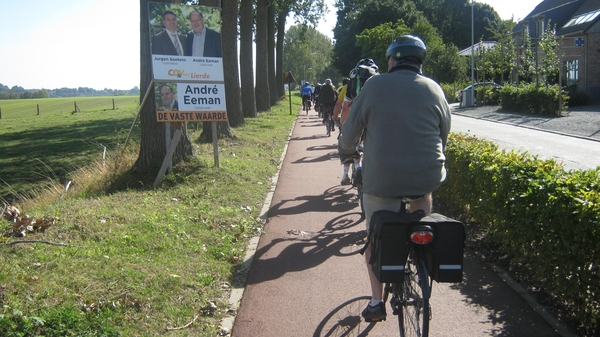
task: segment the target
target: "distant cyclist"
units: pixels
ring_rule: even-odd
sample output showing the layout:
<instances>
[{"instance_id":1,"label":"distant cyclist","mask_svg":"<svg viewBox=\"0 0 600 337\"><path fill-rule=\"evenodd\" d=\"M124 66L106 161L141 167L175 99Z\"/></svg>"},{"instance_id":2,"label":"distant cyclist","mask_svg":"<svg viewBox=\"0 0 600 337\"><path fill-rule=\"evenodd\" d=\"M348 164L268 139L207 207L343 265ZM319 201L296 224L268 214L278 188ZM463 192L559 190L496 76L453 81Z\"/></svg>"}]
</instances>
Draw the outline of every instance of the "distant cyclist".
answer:
<instances>
[{"instance_id":1,"label":"distant cyclist","mask_svg":"<svg viewBox=\"0 0 600 337\"><path fill-rule=\"evenodd\" d=\"M317 104L320 105L323 112L323 121L324 123L328 120L328 115L333 113L333 109L336 102L337 96L337 92L330 79L326 79L324 84L320 88L318 96Z\"/></svg>"},{"instance_id":2,"label":"distant cyclist","mask_svg":"<svg viewBox=\"0 0 600 337\"><path fill-rule=\"evenodd\" d=\"M408 34L397 39L387 48L388 73L370 78L354 100L347 118L342 126L342 134L338 146L341 156L348 156L354 153L364 131L364 155L362 168L363 196L367 230L374 211L381 210L399 211L402 203L401 196L410 198L410 211L421 209L430 214L432 210L432 192L438 188L446 175L444 150L450 129L451 117L450 110L443 91L437 83L422 74L422 67L426 54L426 46L420 38ZM373 273L369 261L371 253L368 247L365 254L372 295L372 299L362 313L366 322L386 320L385 303L382 302L382 286Z\"/></svg>"},{"instance_id":3,"label":"distant cyclist","mask_svg":"<svg viewBox=\"0 0 600 337\"><path fill-rule=\"evenodd\" d=\"M308 103L308 108L310 108L313 92L309 82L306 82L301 89L302 103L304 108Z\"/></svg>"}]
</instances>

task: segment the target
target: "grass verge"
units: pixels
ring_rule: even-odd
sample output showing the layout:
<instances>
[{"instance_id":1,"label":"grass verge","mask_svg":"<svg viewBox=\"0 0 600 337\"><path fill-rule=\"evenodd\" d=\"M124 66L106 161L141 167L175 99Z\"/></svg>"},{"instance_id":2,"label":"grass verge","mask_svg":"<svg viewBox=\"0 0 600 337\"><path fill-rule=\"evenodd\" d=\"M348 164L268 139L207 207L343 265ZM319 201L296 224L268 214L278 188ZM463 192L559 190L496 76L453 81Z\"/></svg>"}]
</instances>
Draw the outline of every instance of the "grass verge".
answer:
<instances>
[{"instance_id":1,"label":"grass verge","mask_svg":"<svg viewBox=\"0 0 600 337\"><path fill-rule=\"evenodd\" d=\"M300 104L300 96L294 96L291 116L288 101L284 101L256 118L248 118L243 126L234 129L234 139L219 139L220 168L214 168L212 144L194 144L198 159L174 167L174 173L166 178L158 188L150 189L153 180L144 181L129 171L136 158L135 149L131 149L120 165L95 162L73 173L73 188L66 197L60 198L62 186L44 191L40 197L23 204L24 212L34 218L52 217L58 220L44 232L33 232L22 238L2 237L0 244L0 336L164 336L217 336L220 319L226 314L229 289L237 285L235 270L243 258L248 239L261 232L260 211ZM197 139L200 131L190 128L190 139ZM4 222L4 228L13 226Z\"/></svg>"}]
</instances>

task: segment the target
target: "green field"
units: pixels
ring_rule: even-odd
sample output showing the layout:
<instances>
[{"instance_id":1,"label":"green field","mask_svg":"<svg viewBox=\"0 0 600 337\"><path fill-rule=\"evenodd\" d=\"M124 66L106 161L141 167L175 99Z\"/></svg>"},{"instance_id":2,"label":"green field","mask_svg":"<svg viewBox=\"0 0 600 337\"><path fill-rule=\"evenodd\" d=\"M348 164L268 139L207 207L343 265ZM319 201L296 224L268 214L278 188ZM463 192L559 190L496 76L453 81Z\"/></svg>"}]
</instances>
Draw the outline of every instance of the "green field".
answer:
<instances>
[{"instance_id":1,"label":"green field","mask_svg":"<svg viewBox=\"0 0 600 337\"><path fill-rule=\"evenodd\" d=\"M68 172L101 158L104 146L109 150L114 151L118 143L123 143L139 107L139 96L103 96L101 97L86 97L4 100L0 101L1 116L0 123L0 196L5 197L10 194L27 192L36 189L49 179L55 179L60 172ZM76 101L79 112L74 112L75 105Z\"/></svg>"},{"instance_id":2,"label":"green field","mask_svg":"<svg viewBox=\"0 0 600 337\"><path fill-rule=\"evenodd\" d=\"M157 172L140 172L131 170L136 160L139 135L118 160L109 155L106 165L98 169L99 142L111 148L123 141L137 111L136 97L124 98L113 111L111 98L87 111L81 99L81 112L72 114L67 98L65 107L36 116L24 111L4 116L0 123L1 132L0 169L3 179L10 178L11 185L30 188L62 168L79 168L73 175L73 185L62 198L62 187L21 203L15 203L22 213L35 220L52 219L52 225L44 231L33 230L25 233L20 221L0 221L0 292L0 336L47 337L80 336L187 336L218 337L220 320L228 313L228 300L231 287L243 287L245 269L241 267L249 239L262 231L260 212L300 105L300 95L292 96L293 115L287 100L232 129L235 137L218 139L220 167L215 167L213 144L197 142L202 129L190 126L188 133L196 155L188 161L178 163L156 188L151 187ZM38 101L43 104L55 103L53 99Z\"/></svg>"}]
</instances>

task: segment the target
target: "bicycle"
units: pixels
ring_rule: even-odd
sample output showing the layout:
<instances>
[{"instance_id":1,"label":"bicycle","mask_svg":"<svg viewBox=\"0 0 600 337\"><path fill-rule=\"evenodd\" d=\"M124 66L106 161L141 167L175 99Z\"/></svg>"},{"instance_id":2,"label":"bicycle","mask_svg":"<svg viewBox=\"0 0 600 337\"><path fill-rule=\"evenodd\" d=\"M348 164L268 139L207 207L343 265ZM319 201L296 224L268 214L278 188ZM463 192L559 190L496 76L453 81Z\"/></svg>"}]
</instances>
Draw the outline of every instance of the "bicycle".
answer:
<instances>
[{"instance_id":1,"label":"bicycle","mask_svg":"<svg viewBox=\"0 0 600 337\"><path fill-rule=\"evenodd\" d=\"M333 119L333 106L329 104L321 104L321 108L324 118L323 122L325 123L327 132L327 137L330 137L331 133L331 132L335 130L335 123Z\"/></svg>"},{"instance_id":2,"label":"bicycle","mask_svg":"<svg viewBox=\"0 0 600 337\"><path fill-rule=\"evenodd\" d=\"M406 230L410 239L403 245L404 239L393 246L395 253L402 251L406 252L404 265L398 265L399 259L395 254L390 261L388 254L383 262L383 256L378 257L379 261L375 262L372 254L371 263L379 281L383 278L388 280L392 279L395 281L382 281L384 284L383 303L386 303L389 297L393 315L397 315L400 333L400 337L428 337L429 331L429 322L431 318L431 307L429 303L433 280L429 274L429 269L432 258L430 249L434 238L434 228L428 224L410 221ZM383 233L383 228L379 229L380 233L368 233L369 239L362 249L361 254L365 252L369 244L374 245L373 236L381 235L388 237L398 237L398 229L402 226L395 225L391 232ZM400 214L406 214L410 198L402 198ZM426 214L422 211L416 211L414 220ZM381 221L394 223L397 219L387 219ZM394 212L384 211L389 213L394 214ZM377 229L370 229L377 232ZM372 219L374 221L375 212Z\"/></svg>"},{"instance_id":3,"label":"bicycle","mask_svg":"<svg viewBox=\"0 0 600 337\"><path fill-rule=\"evenodd\" d=\"M303 109L306 113L307 116L308 114L308 113L311 108L311 101L309 96L303 96Z\"/></svg>"},{"instance_id":4,"label":"bicycle","mask_svg":"<svg viewBox=\"0 0 600 337\"><path fill-rule=\"evenodd\" d=\"M430 248L430 244L433 242L434 234L432 227L428 225L416 224L412 224L408 231L410 239L408 245L408 253L407 260L404 267L404 280L399 283L386 283L384 287L384 292L383 301L386 302L389 295L393 314L398 316L399 329L401 337L417 336L422 337L427 337L429 334L429 323L432 317L431 312L431 307L429 303L433 282L428 271L428 264ZM407 203L403 199L403 207L401 207L401 213L406 213Z\"/></svg>"},{"instance_id":5,"label":"bicycle","mask_svg":"<svg viewBox=\"0 0 600 337\"><path fill-rule=\"evenodd\" d=\"M372 215L367 244L362 248L361 253L371 246L371 258L369 262L377 279L384 284L383 302L389 301L393 314L398 316L400 337L427 337L429 333L429 325L432 318L430 301L433 281L453 283L462 282L464 246L466 236L462 222L452 219L438 213L426 214L422 209L407 213L408 203L420 197L401 197L401 210L397 212L386 210L375 211Z\"/></svg>"},{"instance_id":6,"label":"bicycle","mask_svg":"<svg viewBox=\"0 0 600 337\"><path fill-rule=\"evenodd\" d=\"M332 114L329 112L327 112L327 119L326 124L327 132L327 136L330 137L332 131L334 131L334 122L332 118Z\"/></svg>"}]
</instances>

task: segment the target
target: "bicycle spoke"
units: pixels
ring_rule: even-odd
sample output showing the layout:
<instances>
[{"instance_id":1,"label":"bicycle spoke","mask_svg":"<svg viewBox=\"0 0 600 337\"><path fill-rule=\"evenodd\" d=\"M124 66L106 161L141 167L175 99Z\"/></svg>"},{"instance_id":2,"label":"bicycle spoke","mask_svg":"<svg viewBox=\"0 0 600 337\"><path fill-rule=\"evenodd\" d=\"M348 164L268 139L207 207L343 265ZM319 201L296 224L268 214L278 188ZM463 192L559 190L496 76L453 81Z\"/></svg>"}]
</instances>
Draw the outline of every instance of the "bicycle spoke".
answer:
<instances>
[{"instance_id":1,"label":"bicycle spoke","mask_svg":"<svg viewBox=\"0 0 600 337\"><path fill-rule=\"evenodd\" d=\"M430 316L429 298L428 277L424 261L416 258L414 251L410 253L405 268L405 281L397 291L398 295L402 298L398 301L399 303L398 318L401 337L428 337L429 318Z\"/></svg>"}]
</instances>

